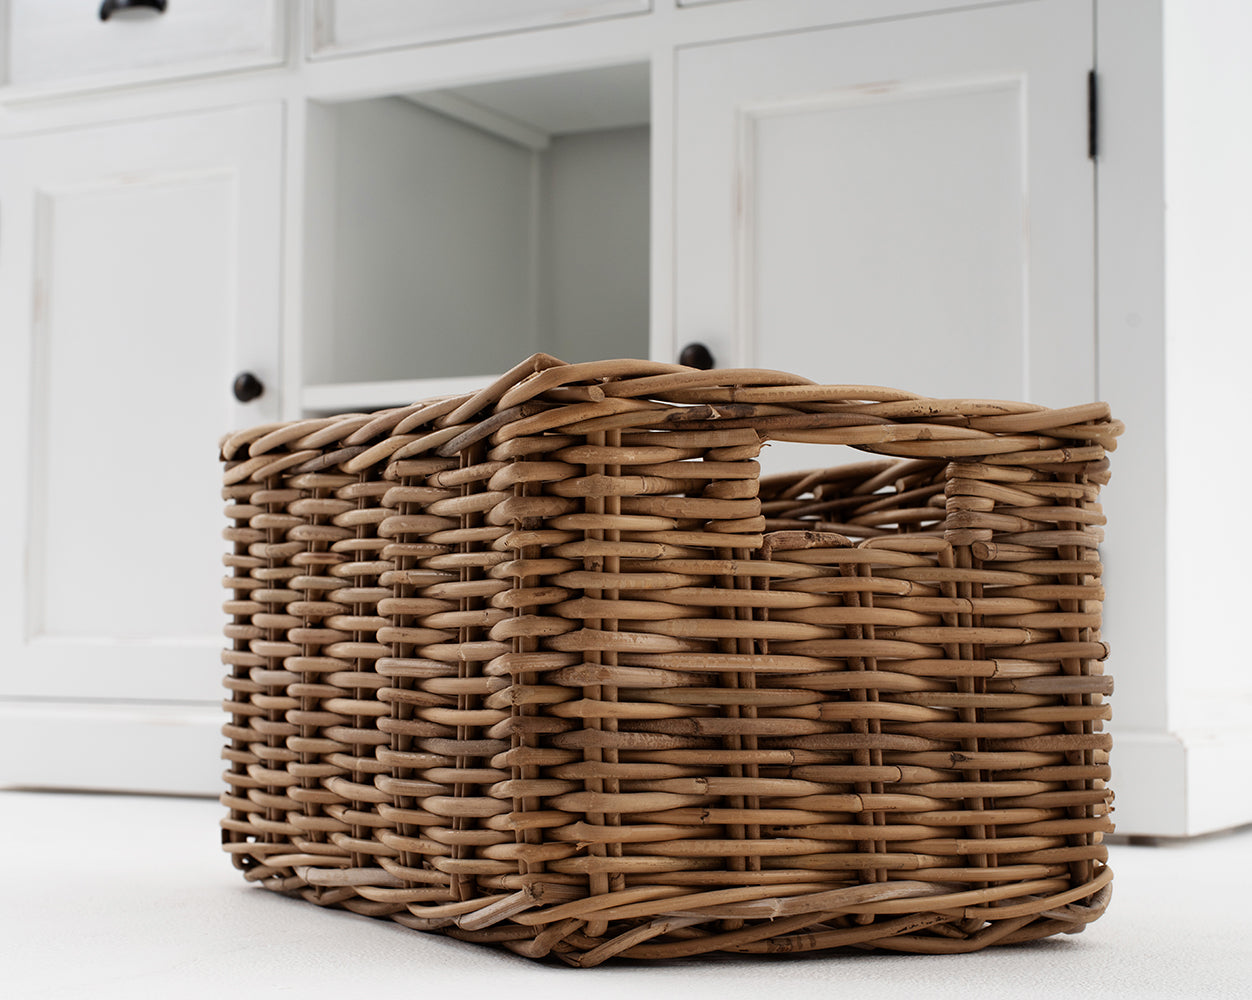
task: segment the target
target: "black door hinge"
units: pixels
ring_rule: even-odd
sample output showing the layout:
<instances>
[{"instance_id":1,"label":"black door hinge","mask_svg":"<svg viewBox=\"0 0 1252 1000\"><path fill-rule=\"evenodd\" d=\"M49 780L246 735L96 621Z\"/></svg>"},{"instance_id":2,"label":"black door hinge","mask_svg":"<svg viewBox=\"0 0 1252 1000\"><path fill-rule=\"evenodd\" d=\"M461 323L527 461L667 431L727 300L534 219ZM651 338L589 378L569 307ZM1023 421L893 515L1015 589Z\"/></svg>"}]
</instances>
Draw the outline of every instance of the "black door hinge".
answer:
<instances>
[{"instance_id":1,"label":"black door hinge","mask_svg":"<svg viewBox=\"0 0 1252 1000\"><path fill-rule=\"evenodd\" d=\"M1088 155L1091 160L1097 159L1099 148L1099 117L1098 84L1096 70L1090 70L1087 79L1087 135Z\"/></svg>"}]
</instances>

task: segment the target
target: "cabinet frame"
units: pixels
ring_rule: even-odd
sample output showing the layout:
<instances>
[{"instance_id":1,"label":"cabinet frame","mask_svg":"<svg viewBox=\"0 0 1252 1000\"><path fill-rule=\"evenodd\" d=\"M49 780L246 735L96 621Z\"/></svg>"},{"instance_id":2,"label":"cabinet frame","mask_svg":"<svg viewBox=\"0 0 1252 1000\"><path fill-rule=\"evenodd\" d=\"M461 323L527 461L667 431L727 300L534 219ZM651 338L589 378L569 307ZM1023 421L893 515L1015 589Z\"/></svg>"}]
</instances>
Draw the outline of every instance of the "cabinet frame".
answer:
<instances>
[{"instance_id":1,"label":"cabinet frame","mask_svg":"<svg viewBox=\"0 0 1252 1000\"><path fill-rule=\"evenodd\" d=\"M1231 727L1208 733L1177 731L1172 698L1183 670L1200 669L1171 644L1169 479L1183 457L1169 452L1167 353L1163 150L1166 144L1163 19L1170 0L1095 0L1096 38L1093 65L1100 77L1101 135L1096 171L1098 391L1129 428L1113 460L1114 478L1104 497L1110 518L1106 620L1118 690L1114 702L1114 776L1120 833L1172 835L1201 833L1252 821L1252 797L1229 794L1252 768L1252 738ZM1049 0L724 0L715 2L654 1L646 14L325 58L307 59L312 7L306 2L285 7L284 60L265 70L179 77L156 86L142 72L111 82L107 94L90 95L82 88L32 90L0 86L0 139L275 100L284 103L281 287L282 414L285 420L300 415L304 304L301 246L320 235L307 224L309 189L305 160L310 102L345 101L599 64L648 61L651 66L651 355L672 360L681 346L674 329L674 153L676 52L682 47L963 8ZM36 726L29 703L0 702L10 753L38 743L50 720L61 734L75 729L52 701ZM0 258L29 253L0 230ZM208 780L180 790L213 793ZM202 706L204 727L217 710ZM361 403L377 402L363 391Z\"/></svg>"}]
</instances>

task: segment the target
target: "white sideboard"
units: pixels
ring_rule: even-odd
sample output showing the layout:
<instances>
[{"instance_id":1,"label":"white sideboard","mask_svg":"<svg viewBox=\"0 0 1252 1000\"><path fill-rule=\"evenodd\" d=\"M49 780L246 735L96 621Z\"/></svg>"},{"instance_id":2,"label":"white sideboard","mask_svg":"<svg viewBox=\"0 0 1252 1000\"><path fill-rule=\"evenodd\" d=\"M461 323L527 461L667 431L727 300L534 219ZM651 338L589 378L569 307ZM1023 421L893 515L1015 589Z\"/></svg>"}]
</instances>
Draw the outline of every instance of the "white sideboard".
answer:
<instances>
[{"instance_id":1,"label":"white sideboard","mask_svg":"<svg viewBox=\"0 0 1252 1000\"><path fill-rule=\"evenodd\" d=\"M692 341L708 345L717 364L784 367L824 381L893 384L924 393L1026 398L1053 405L1105 397L1129 427L1106 494L1109 669L1116 675L1114 779L1121 832L1178 836L1252 821L1249 674L1233 637L1184 638L1207 606L1236 614L1240 583L1211 547L1196 544L1183 498L1194 454L1220 461L1202 413L1235 418L1228 345L1252 314L1232 278L1250 252L1222 234L1219 204L1236 220L1251 215L1238 176L1252 154L1238 145L1219 171L1185 151L1224 141L1220 116L1183 114L1187 94L1252 94L1228 86L1246 8L1209 0L600 0L594 3L313 0L238 5L170 0L164 13L100 19L95 5L6 0L0 39L0 401L18 478L0 497L0 519L13 533L1 575L0 623L10 643L0 669L0 783L213 793L218 729L216 434L233 426L388 405L472 387L538 349L575 361L622 354L671 360ZM245 371L263 391L246 403L231 393ZM771 462L824 461L776 448ZM1165 217L1165 194L1190 213Z\"/></svg>"}]
</instances>

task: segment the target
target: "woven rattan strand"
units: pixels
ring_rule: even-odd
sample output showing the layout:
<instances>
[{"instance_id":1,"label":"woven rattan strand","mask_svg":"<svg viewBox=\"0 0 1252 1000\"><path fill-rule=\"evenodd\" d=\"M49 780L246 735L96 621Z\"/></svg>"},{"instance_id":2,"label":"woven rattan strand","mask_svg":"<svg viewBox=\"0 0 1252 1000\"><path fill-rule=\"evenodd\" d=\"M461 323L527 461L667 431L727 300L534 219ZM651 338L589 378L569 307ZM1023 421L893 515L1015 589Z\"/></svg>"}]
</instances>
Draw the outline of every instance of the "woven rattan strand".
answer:
<instances>
[{"instance_id":1,"label":"woven rattan strand","mask_svg":"<svg viewBox=\"0 0 1252 1000\"><path fill-rule=\"evenodd\" d=\"M1101 642L1100 490L1120 427L1102 403L1055 410L1013 402L928 399L878 386L819 386L782 372L700 371L640 360L568 365L539 354L478 393L384 411L262 426L223 441L228 554L225 848L249 881L311 901L586 968L611 959L670 959L716 952L779 953L854 947L951 954L1080 930L1106 908L1112 879L1102 838L1110 829L1107 647ZM761 479L756 456L769 440L810 442L816 466L836 443L870 453L858 464Z\"/></svg>"}]
</instances>

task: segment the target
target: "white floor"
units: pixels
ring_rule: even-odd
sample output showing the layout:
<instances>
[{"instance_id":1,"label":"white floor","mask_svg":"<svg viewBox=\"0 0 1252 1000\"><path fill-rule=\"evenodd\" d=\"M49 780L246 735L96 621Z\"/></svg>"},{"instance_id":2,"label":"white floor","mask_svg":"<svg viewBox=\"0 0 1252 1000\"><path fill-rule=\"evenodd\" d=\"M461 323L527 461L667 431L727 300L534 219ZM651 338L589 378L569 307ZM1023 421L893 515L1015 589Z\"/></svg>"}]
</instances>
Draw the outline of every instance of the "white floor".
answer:
<instances>
[{"instance_id":1,"label":"white floor","mask_svg":"<svg viewBox=\"0 0 1252 1000\"><path fill-rule=\"evenodd\" d=\"M1161 847L1114 845L1115 893L1109 911L1081 935L963 956L841 955L706 960L661 966L612 965L590 970L545 967L505 953L287 899L245 884L218 846L219 805L209 800L0 791L0 995L6 998L244 998L286 994L379 1000L471 1000L478 997L661 1000L665 998L920 998L1152 998L1252 998L1252 830Z\"/></svg>"}]
</instances>

